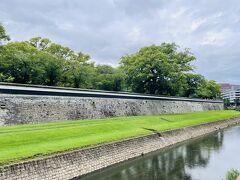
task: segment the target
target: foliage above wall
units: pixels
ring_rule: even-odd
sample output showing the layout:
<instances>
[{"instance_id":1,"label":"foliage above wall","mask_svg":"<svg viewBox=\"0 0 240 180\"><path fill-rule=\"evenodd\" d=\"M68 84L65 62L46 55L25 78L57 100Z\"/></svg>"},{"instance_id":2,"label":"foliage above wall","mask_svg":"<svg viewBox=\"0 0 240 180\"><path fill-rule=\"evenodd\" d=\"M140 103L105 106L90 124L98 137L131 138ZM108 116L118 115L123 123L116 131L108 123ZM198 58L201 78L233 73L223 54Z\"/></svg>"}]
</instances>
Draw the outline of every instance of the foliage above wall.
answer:
<instances>
[{"instance_id":1,"label":"foliage above wall","mask_svg":"<svg viewBox=\"0 0 240 180\"><path fill-rule=\"evenodd\" d=\"M137 53L125 55L120 59L120 66L116 68L108 65L98 65L91 61L90 55L80 52L76 52L69 48L53 42L46 38L39 37L35 37L27 41L17 42L8 42L10 39L2 25L0 25L0 81L8 82L21 83L36 84L54 86L62 86L119 91L130 91L142 93L147 93L165 95L193 97L208 98L217 98L220 94L220 88L215 81L208 81L202 75L192 73L194 68L191 64L196 58L188 49L181 51L179 47L173 43L163 43L160 45L154 45L142 48Z\"/></svg>"}]
</instances>

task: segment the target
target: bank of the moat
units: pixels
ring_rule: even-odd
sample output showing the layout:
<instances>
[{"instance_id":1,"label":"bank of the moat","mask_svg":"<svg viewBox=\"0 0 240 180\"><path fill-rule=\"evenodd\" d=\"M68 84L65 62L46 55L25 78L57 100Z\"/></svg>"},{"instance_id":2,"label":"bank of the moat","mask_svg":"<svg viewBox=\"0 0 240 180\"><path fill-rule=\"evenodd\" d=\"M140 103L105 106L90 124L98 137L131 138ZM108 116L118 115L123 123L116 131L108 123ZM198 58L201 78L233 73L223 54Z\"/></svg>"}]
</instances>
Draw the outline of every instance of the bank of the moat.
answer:
<instances>
[{"instance_id":1,"label":"bank of the moat","mask_svg":"<svg viewBox=\"0 0 240 180\"><path fill-rule=\"evenodd\" d=\"M240 169L239 145L240 143L240 126L234 126L236 127L231 127L224 130L213 133L197 139L182 143L171 148L168 148L163 151L156 151L145 156L109 167L102 170L77 179L86 180L137 180L172 180L182 179L195 180L216 180L225 179L226 172L232 169Z\"/></svg>"},{"instance_id":2,"label":"bank of the moat","mask_svg":"<svg viewBox=\"0 0 240 180\"><path fill-rule=\"evenodd\" d=\"M208 134L230 126L232 126L240 123L240 118L234 118L236 119L218 121L205 124L169 131L164 132L160 134L154 134L111 143L64 153L40 159L37 159L21 163L0 167L0 179L48 179L68 179L80 176L104 168L108 166L141 156L147 153L173 145L180 142Z\"/></svg>"}]
</instances>

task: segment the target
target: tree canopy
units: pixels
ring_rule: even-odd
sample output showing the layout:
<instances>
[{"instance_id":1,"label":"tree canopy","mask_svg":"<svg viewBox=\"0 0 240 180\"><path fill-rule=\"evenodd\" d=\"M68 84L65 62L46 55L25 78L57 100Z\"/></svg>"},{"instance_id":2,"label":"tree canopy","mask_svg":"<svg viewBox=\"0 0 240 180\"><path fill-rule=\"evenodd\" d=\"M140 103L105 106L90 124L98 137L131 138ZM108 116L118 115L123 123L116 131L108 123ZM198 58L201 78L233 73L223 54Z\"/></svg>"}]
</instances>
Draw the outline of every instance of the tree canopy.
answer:
<instances>
[{"instance_id":1,"label":"tree canopy","mask_svg":"<svg viewBox=\"0 0 240 180\"><path fill-rule=\"evenodd\" d=\"M0 23L0 43L1 45L2 41L9 41L10 39L10 38L6 33L4 26Z\"/></svg>"},{"instance_id":2,"label":"tree canopy","mask_svg":"<svg viewBox=\"0 0 240 180\"><path fill-rule=\"evenodd\" d=\"M132 91L142 93L158 94L163 95L179 96L194 97L211 98L215 98L219 97L220 89L216 82L212 81L208 81L202 76L198 74L194 74L193 71L194 68L191 63L196 59L192 53L188 49L180 50L179 46L173 43L163 43L160 45L154 45L142 48L137 52L129 55L129 54L122 57L120 62L121 68L125 74L127 86L131 88Z\"/></svg>"},{"instance_id":3,"label":"tree canopy","mask_svg":"<svg viewBox=\"0 0 240 180\"><path fill-rule=\"evenodd\" d=\"M173 43L163 43L160 45L153 45L141 48L138 52L122 56L120 60L120 66L116 67L102 64L100 65L92 61L90 55L81 52L77 52L69 48L53 42L47 38L35 37L27 41L2 43L11 40L6 33L4 27L0 24L0 81L8 82L36 84L54 86L66 86L80 88L100 89L114 91L131 91L141 93L146 93L164 95L192 97L209 98L217 98L220 94L220 90L219 86L215 81L207 80L201 75L193 73L194 68L191 63L197 58L187 49L181 50L180 47Z\"/></svg>"}]
</instances>

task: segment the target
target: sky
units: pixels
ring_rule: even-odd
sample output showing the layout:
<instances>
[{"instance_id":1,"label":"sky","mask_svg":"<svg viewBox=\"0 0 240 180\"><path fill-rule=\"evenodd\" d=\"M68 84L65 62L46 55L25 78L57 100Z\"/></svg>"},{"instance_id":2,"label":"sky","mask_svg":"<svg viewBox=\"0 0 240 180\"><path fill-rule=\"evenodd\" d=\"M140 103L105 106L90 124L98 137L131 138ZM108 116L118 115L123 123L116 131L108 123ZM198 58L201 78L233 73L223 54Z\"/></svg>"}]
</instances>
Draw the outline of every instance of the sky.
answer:
<instances>
[{"instance_id":1,"label":"sky","mask_svg":"<svg viewBox=\"0 0 240 180\"><path fill-rule=\"evenodd\" d=\"M182 48L189 48L196 56L197 60L194 64L196 67L195 72L203 75L208 79L236 84L240 84L240 1L238 0L23 0L1 0L0 5L0 21L5 27L13 42L14 41L27 40L36 36L40 36L48 38L54 42L67 46L75 50L90 54L93 60L99 63L117 66L121 56L137 52L142 47L154 44L158 45L164 42L174 42Z\"/></svg>"}]
</instances>

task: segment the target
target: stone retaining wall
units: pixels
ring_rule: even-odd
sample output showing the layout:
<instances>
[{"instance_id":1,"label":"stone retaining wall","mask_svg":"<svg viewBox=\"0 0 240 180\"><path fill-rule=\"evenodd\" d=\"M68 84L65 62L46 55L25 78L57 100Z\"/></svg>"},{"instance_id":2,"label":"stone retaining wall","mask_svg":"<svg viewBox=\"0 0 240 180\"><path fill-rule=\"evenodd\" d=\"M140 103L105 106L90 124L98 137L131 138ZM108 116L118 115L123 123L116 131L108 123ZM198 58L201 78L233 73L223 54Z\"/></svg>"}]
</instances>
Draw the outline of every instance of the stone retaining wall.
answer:
<instances>
[{"instance_id":1,"label":"stone retaining wall","mask_svg":"<svg viewBox=\"0 0 240 180\"><path fill-rule=\"evenodd\" d=\"M111 165L125 161L159 149L164 148L183 141L194 138L240 123L240 117L235 119L219 121L195 126L169 131L163 132L161 138L159 135L155 134L124 140L124 141L110 143L88 148L73 151L60 154L39 159L32 160L25 162L0 167L0 180L4 180L6 179L11 180L15 179L22 180L43 180L47 179L51 180L58 179L69 179L95 171Z\"/></svg>"},{"instance_id":2,"label":"stone retaining wall","mask_svg":"<svg viewBox=\"0 0 240 180\"><path fill-rule=\"evenodd\" d=\"M105 98L68 97L60 96L45 96L23 95L14 95L0 94L0 125L22 124L37 123L68 120L85 119L106 118L104 117L122 116L145 115L150 115L172 113L190 112L212 110L219 110L223 109L223 103L209 102L172 101L168 100L151 100L129 99Z\"/></svg>"}]
</instances>

